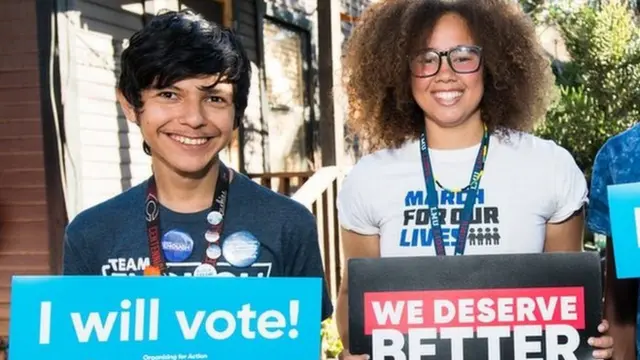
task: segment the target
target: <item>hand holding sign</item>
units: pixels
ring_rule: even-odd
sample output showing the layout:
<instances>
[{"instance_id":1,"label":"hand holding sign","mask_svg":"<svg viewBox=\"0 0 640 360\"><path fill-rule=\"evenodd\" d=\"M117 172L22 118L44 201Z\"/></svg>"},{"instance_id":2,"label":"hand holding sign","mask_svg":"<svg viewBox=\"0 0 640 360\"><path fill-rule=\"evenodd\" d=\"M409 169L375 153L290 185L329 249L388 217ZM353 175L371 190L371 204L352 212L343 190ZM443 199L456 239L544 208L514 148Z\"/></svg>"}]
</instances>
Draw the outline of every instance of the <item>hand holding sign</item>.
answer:
<instances>
[{"instance_id":1,"label":"hand holding sign","mask_svg":"<svg viewBox=\"0 0 640 360\"><path fill-rule=\"evenodd\" d=\"M613 354L613 348L614 344L613 337L609 336L604 336L600 337L593 337L588 339L588 344L593 347L601 350L594 350L593 356L596 360L607 359L612 358ZM604 320L598 327L598 331L602 334L606 334L609 329L609 325L608 321Z\"/></svg>"},{"instance_id":2,"label":"hand holding sign","mask_svg":"<svg viewBox=\"0 0 640 360\"><path fill-rule=\"evenodd\" d=\"M637 265L637 259L640 258L640 183L611 185L607 187L608 198L610 214L610 221L617 278L640 278L640 266Z\"/></svg>"}]
</instances>

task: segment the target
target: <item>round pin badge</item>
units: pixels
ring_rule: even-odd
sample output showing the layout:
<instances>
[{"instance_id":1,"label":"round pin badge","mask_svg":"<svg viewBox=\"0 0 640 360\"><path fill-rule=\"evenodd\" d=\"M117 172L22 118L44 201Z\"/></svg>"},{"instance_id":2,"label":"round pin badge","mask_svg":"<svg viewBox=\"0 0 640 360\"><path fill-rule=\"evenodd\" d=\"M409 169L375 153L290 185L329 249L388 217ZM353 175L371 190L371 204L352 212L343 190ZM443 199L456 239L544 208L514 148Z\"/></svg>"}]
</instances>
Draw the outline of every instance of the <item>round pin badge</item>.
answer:
<instances>
[{"instance_id":1,"label":"round pin badge","mask_svg":"<svg viewBox=\"0 0 640 360\"><path fill-rule=\"evenodd\" d=\"M210 264L204 263L199 265L198 265L194 271L193 276L200 277L212 277L217 275L217 272L214 266Z\"/></svg>"},{"instance_id":2,"label":"round pin badge","mask_svg":"<svg viewBox=\"0 0 640 360\"><path fill-rule=\"evenodd\" d=\"M220 236L221 235L217 232L212 230L207 230L205 234L205 238L208 242L213 243L217 242L219 240Z\"/></svg>"},{"instance_id":3,"label":"round pin badge","mask_svg":"<svg viewBox=\"0 0 640 360\"><path fill-rule=\"evenodd\" d=\"M232 234L225 238L222 247L222 253L226 261L233 266L242 268L251 266L252 264L256 262L260 254L260 243L254 235L246 231L241 231Z\"/></svg>"},{"instance_id":4,"label":"round pin badge","mask_svg":"<svg viewBox=\"0 0 640 360\"><path fill-rule=\"evenodd\" d=\"M221 213L217 211L212 211L207 214L207 220L209 224L213 225L217 225L222 221L222 217L223 218Z\"/></svg>"},{"instance_id":5,"label":"round pin badge","mask_svg":"<svg viewBox=\"0 0 640 360\"><path fill-rule=\"evenodd\" d=\"M161 242L161 246L166 257L169 262L181 262L190 257L194 247L194 241L188 234L180 230L172 229L164 234Z\"/></svg>"},{"instance_id":6,"label":"round pin badge","mask_svg":"<svg viewBox=\"0 0 640 360\"><path fill-rule=\"evenodd\" d=\"M206 251L206 253L207 257L216 260L221 256L222 252L222 250L218 244L213 244L209 245Z\"/></svg>"}]
</instances>

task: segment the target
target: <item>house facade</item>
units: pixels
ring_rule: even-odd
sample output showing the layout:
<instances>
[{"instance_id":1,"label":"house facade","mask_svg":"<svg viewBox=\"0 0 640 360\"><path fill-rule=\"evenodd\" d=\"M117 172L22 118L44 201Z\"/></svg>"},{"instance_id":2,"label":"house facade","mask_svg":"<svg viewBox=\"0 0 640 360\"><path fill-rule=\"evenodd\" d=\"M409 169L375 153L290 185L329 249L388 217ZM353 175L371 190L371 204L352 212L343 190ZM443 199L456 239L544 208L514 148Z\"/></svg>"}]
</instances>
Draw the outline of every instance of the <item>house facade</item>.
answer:
<instances>
[{"instance_id":1,"label":"house facade","mask_svg":"<svg viewBox=\"0 0 640 360\"><path fill-rule=\"evenodd\" d=\"M368 4L368 0L165 0L23 0L1 2L0 36L0 133L4 146L0 148L0 277L0 336L7 336L11 276L17 274L41 274L60 273L63 227L80 212L145 180L151 173L149 157L143 153L140 129L126 121L116 101L115 89L119 71L119 58L130 36L161 10L191 8L208 18L233 28L241 37L250 58L253 72L249 104L245 118L232 143L222 156L231 167L255 177L268 173L310 173L319 167L322 148L320 138L321 96L320 64L326 63L318 43L328 44L319 28L319 1L331 1L340 13L340 33L331 37L341 42L348 36L353 21Z\"/></svg>"},{"instance_id":2,"label":"house facade","mask_svg":"<svg viewBox=\"0 0 640 360\"><path fill-rule=\"evenodd\" d=\"M249 103L243 125L236 133L232 144L223 154L224 160L239 171L254 174L281 172L302 172L314 169L318 142L319 97L317 0L164 0L146 1L114 0L75 0L58 3L56 22L60 78L59 96L62 109L60 116L66 137L63 154L66 185L66 206L70 219L79 212L142 181L150 175L150 159L141 149L142 138L136 126L127 122L117 104L114 91L119 71L119 57L130 35L141 27L150 16L166 9L191 8L208 18L233 28L241 37L252 64L252 81ZM345 19L362 6L363 2L343 1ZM345 21L343 38L348 35L349 23Z\"/></svg>"}]
</instances>

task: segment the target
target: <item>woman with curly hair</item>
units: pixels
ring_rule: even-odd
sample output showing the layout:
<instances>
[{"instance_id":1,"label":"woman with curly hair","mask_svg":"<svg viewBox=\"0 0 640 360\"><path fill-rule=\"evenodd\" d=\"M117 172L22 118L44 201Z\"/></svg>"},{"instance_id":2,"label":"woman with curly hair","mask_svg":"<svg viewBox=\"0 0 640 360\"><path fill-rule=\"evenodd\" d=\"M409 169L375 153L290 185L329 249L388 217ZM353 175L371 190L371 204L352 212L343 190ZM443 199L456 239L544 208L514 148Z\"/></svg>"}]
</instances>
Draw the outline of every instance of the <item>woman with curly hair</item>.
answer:
<instances>
[{"instance_id":1,"label":"woman with curly hair","mask_svg":"<svg viewBox=\"0 0 640 360\"><path fill-rule=\"evenodd\" d=\"M373 152L360 159L344 181L338 200L345 258L526 253L565 251L582 251L583 208L587 200L586 180L570 153L552 141L539 138L530 133L536 121L545 115L553 83L550 62L538 42L533 24L513 0L386 0L374 4L365 12L348 41L344 63L349 108L349 126ZM348 350L347 275L345 270L337 306L337 318L342 340ZM596 360L612 357L612 337L589 338ZM603 333L609 328L604 320L598 330Z\"/></svg>"}]
</instances>

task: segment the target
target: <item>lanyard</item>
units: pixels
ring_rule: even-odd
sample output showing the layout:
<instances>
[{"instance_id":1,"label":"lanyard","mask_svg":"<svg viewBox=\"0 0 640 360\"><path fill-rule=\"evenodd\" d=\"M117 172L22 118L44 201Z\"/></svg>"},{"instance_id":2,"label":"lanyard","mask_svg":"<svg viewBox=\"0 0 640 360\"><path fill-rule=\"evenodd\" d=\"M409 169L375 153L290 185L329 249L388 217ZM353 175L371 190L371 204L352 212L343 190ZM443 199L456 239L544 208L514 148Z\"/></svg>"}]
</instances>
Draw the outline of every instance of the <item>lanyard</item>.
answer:
<instances>
[{"instance_id":1,"label":"lanyard","mask_svg":"<svg viewBox=\"0 0 640 360\"><path fill-rule=\"evenodd\" d=\"M456 246L455 251L455 255L463 255L465 250L467 234L472 217L473 210L479 185L483 172L487 154L490 136L485 126L484 133L480 148L476 159L471 177L470 182L466 189L467 194L464 207L461 216ZM425 132L422 132L420 142L420 149L422 158L423 170L427 192L427 203L429 207L430 224L437 255L442 256L446 255L440 221L440 212L438 206L438 196L435 185L435 181L429 155Z\"/></svg>"},{"instance_id":2,"label":"lanyard","mask_svg":"<svg viewBox=\"0 0 640 360\"><path fill-rule=\"evenodd\" d=\"M144 270L146 275L158 275L165 274L167 267L165 258L161 247L160 236L160 230L159 203L157 195L157 188L154 176L149 179L147 190L145 209L145 214L150 255L150 267ZM213 244L219 242L221 237L230 181L230 173L227 167L220 161L218 176L212 203L211 210L208 214L206 219L211 226L205 235L206 242ZM206 250L204 257L203 263L208 264L215 265L221 253L213 252L215 256L207 256L212 254Z\"/></svg>"}]
</instances>

